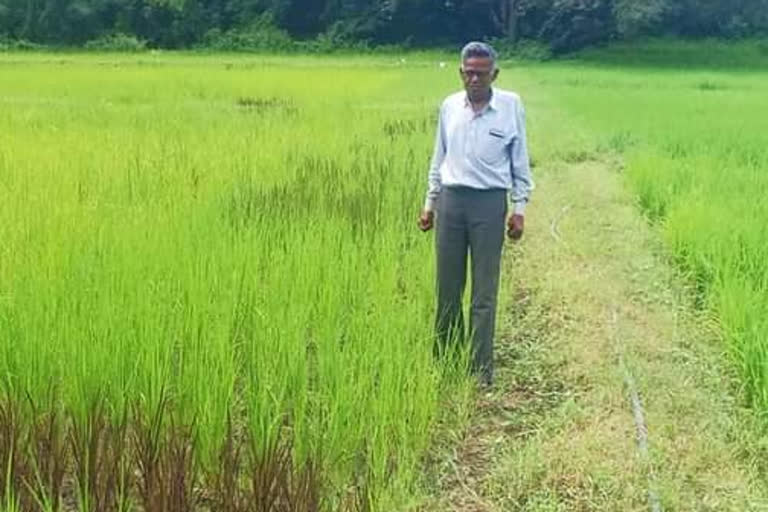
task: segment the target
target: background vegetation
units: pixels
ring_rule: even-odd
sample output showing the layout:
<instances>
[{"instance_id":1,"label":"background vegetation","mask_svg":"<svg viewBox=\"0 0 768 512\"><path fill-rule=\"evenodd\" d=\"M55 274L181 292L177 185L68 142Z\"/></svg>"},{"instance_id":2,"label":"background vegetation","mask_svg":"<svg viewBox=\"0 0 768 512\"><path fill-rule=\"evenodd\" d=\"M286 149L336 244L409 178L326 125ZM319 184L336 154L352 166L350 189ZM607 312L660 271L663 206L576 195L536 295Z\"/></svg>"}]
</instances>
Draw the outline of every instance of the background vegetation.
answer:
<instances>
[{"instance_id":1,"label":"background vegetation","mask_svg":"<svg viewBox=\"0 0 768 512\"><path fill-rule=\"evenodd\" d=\"M469 39L499 39L502 45L514 47L520 40L533 41L550 52L561 53L599 43L648 36L720 37L731 38L764 35L768 29L768 0L154 0L0 0L0 46L27 47L36 44L59 46L80 46L90 42L92 47L120 49L209 47L220 50L326 51L339 48L365 49L372 46L395 45L402 47L447 45L453 47Z\"/></svg>"}]
</instances>

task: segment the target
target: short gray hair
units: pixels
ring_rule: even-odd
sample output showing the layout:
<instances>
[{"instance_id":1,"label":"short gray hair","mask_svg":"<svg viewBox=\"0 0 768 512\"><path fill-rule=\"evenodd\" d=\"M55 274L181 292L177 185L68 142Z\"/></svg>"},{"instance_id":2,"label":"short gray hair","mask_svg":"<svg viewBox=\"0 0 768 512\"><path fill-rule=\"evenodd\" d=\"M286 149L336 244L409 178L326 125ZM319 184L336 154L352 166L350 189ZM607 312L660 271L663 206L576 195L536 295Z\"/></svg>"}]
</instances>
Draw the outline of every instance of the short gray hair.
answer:
<instances>
[{"instance_id":1,"label":"short gray hair","mask_svg":"<svg viewBox=\"0 0 768 512\"><path fill-rule=\"evenodd\" d=\"M487 58L491 60L494 70L496 67L497 53L489 44L477 41L473 41L466 44L461 51L461 64L462 68L465 61L470 58L474 57Z\"/></svg>"}]
</instances>

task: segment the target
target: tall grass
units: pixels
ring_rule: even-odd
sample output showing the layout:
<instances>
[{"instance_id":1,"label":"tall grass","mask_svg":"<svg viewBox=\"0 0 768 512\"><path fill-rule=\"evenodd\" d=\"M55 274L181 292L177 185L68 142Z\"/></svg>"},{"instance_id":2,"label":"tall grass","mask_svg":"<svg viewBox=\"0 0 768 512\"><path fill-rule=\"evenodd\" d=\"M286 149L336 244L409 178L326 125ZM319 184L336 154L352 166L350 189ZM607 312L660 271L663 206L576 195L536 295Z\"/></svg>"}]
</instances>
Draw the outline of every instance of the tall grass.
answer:
<instances>
[{"instance_id":1,"label":"tall grass","mask_svg":"<svg viewBox=\"0 0 768 512\"><path fill-rule=\"evenodd\" d=\"M456 80L444 74L443 89L423 77L435 72L416 68L417 82L387 61L348 69L335 65L306 67L291 60L173 58L152 64L74 56L58 67L32 55L26 62L4 55L0 100L0 375L0 451L5 477L0 496L24 510L59 509L67 499L83 510L344 510L396 510L416 492L420 464L446 397L465 384L432 359L433 276L431 243L415 229L414 216L421 201L432 136L434 106Z\"/></svg>"}]
</instances>

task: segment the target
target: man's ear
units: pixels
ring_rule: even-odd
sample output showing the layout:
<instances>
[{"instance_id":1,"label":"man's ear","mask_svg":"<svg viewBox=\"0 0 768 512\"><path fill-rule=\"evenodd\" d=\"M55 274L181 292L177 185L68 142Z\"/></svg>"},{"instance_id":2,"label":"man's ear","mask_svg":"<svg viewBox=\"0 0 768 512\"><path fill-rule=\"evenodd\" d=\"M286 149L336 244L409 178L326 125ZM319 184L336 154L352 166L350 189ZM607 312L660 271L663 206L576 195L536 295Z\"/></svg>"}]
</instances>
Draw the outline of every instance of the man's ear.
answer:
<instances>
[{"instance_id":1,"label":"man's ear","mask_svg":"<svg viewBox=\"0 0 768 512\"><path fill-rule=\"evenodd\" d=\"M499 68L495 68L492 75L492 81L495 81L499 73Z\"/></svg>"}]
</instances>

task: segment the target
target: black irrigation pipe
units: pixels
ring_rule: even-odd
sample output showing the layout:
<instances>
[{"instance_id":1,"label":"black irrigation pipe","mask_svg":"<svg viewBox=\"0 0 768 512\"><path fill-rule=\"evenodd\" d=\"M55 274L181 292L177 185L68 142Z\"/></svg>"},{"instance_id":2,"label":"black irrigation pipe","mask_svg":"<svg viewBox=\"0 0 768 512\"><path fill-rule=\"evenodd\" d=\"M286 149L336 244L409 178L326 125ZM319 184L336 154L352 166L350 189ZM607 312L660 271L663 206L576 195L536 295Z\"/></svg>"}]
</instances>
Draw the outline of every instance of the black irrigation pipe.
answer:
<instances>
[{"instance_id":1,"label":"black irrigation pipe","mask_svg":"<svg viewBox=\"0 0 768 512\"><path fill-rule=\"evenodd\" d=\"M553 218L550 224L550 233L557 242L567 246L563 240L560 233L558 228L560 221L564 218L566 214L570 209L572 205L565 205L561 210L557 216Z\"/></svg>"},{"instance_id":2,"label":"black irrigation pipe","mask_svg":"<svg viewBox=\"0 0 768 512\"><path fill-rule=\"evenodd\" d=\"M632 408L634 421L636 429L636 438L639 451L643 461L647 463L649 469L648 498L650 508L652 512L662 512L661 502L656 488L655 477L651 465L649 453L648 430L643 407L633 375L625 363L623 352L619 352L619 363L623 376L624 382L629 394ZM618 314L615 310L612 317L613 329L615 335L618 318ZM618 348L618 340L616 344Z\"/></svg>"},{"instance_id":3,"label":"black irrigation pipe","mask_svg":"<svg viewBox=\"0 0 768 512\"><path fill-rule=\"evenodd\" d=\"M619 348L618 340L616 338L615 342L619 356L619 364L625 385L628 391L636 430L636 438L639 452L643 461L647 463L649 468L648 501L651 512L662 512L661 500L656 489L655 478L650 463L649 451L648 430L643 407L636 384L631 372L625 362L623 353ZM550 222L550 234L556 241L564 246L568 247L561 235L559 229L559 224L570 209L572 205L566 205L560 211ZM612 330L614 338L616 337L618 318L618 312L613 310L612 321Z\"/></svg>"}]
</instances>

